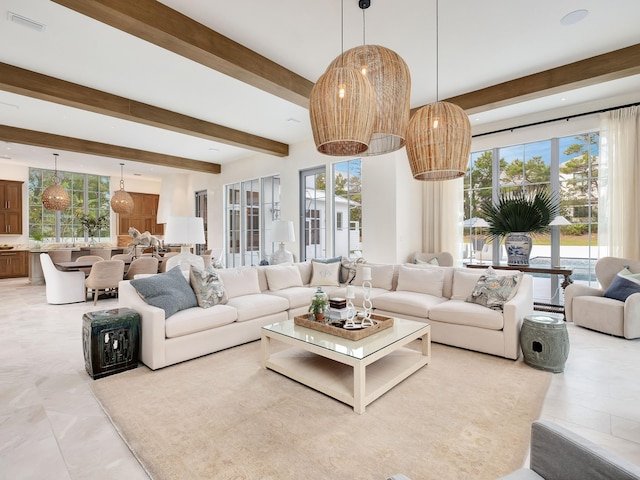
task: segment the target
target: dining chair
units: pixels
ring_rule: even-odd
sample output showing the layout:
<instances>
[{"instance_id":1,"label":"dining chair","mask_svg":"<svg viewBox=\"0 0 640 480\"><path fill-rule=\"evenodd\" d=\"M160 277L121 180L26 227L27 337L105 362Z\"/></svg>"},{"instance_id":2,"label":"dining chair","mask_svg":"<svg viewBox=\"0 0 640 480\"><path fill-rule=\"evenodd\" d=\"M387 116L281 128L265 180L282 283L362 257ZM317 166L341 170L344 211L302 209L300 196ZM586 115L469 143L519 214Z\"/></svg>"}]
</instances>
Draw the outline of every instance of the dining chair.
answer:
<instances>
[{"instance_id":1,"label":"dining chair","mask_svg":"<svg viewBox=\"0 0 640 480\"><path fill-rule=\"evenodd\" d=\"M168 252L164 254L164 256L160 259L158 271L161 273L166 272L166 269L167 261L171 258L179 254L181 252Z\"/></svg>"},{"instance_id":2,"label":"dining chair","mask_svg":"<svg viewBox=\"0 0 640 480\"><path fill-rule=\"evenodd\" d=\"M89 255L95 255L100 256L103 260L107 260L111 258L111 249L107 248L91 248L89 253L91 254Z\"/></svg>"},{"instance_id":3,"label":"dining chair","mask_svg":"<svg viewBox=\"0 0 640 480\"><path fill-rule=\"evenodd\" d=\"M62 304L80 302L86 301L85 280L84 272L74 271L61 271L56 268L50 255L43 253L39 256L45 280L45 290L47 303L52 304Z\"/></svg>"},{"instance_id":4,"label":"dining chair","mask_svg":"<svg viewBox=\"0 0 640 480\"><path fill-rule=\"evenodd\" d=\"M159 261L157 257L149 256L143 256L133 260L130 265L124 277L125 281L126 280L134 279L135 275L140 274L158 274L158 269Z\"/></svg>"},{"instance_id":5,"label":"dining chair","mask_svg":"<svg viewBox=\"0 0 640 480\"><path fill-rule=\"evenodd\" d=\"M78 257L74 260L77 262L92 262L92 264L96 264L95 263L100 261L104 261L104 258L102 256L94 255L85 255L83 256ZM84 272L86 277L90 272L92 268L93 267L82 267L84 268L79 268L79 270Z\"/></svg>"},{"instance_id":6,"label":"dining chair","mask_svg":"<svg viewBox=\"0 0 640 480\"><path fill-rule=\"evenodd\" d=\"M47 252L53 263L66 262L71 261L71 249L61 249L59 250L50 250Z\"/></svg>"},{"instance_id":7,"label":"dining chair","mask_svg":"<svg viewBox=\"0 0 640 480\"><path fill-rule=\"evenodd\" d=\"M87 292L91 290L93 294L93 300L95 306L99 295L100 291L113 291L117 295L118 284L124 278L124 261L115 259L117 260L104 260L97 262L92 266L91 271L85 281L85 285Z\"/></svg>"}]
</instances>

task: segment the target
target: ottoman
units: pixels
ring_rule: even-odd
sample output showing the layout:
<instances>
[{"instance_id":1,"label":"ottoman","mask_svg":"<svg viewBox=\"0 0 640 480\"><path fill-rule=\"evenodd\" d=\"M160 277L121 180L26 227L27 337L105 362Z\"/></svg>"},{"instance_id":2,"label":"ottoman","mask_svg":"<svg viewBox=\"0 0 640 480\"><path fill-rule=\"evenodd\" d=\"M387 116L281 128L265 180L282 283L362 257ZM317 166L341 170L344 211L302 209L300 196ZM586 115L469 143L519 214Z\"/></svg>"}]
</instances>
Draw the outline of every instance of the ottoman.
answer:
<instances>
[{"instance_id":1,"label":"ottoman","mask_svg":"<svg viewBox=\"0 0 640 480\"><path fill-rule=\"evenodd\" d=\"M525 363L535 368L556 373L563 372L570 348L567 330L562 314L548 313L544 314L534 314L525 316L520 334L520 343Z\"/></svg>"},{"instance_id":2,"label":"ottoman","mask_svg":"<svg viewBox=\"0 0 640 480\"><path fill-rule=\"evenodd\" d=\"M114 308L116 309L88 312L83 315L83 347L86 370L91 377L95 379L137 367L139 354L139 327L140 318L139 314L130 308Z\"/></svg>"}]
</instances>

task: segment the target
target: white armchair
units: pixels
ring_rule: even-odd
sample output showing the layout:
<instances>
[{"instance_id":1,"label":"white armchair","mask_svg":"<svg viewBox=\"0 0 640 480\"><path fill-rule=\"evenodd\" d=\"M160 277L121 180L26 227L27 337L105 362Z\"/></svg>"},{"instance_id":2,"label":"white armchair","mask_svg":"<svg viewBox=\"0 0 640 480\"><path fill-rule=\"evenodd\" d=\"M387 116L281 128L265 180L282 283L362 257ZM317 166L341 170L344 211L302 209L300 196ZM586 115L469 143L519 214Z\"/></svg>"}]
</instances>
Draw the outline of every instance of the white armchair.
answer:
<instances>
[{"instance_id":1,"label":"white armchair","mask_svg":"<svg viewBox=\"0 0 640 480\"><path fill-rule=\"evenodd\" d=\"M564 295L565 301L565 313L567 321L572 321L576 324L597 331L629 339L640 338L640 293L635 293L629 296L624 302L603 296L617 274L627 265L634 274L640 272L640 261L614 257L603 257L596 262L595 273L601 288L597 288L574 283L566 287Z\"/></svg>"},{"instance_id":2,"label":"white armchair","mask_svg":"<svg viewBox=\"0 0 640 480\"><path fill-rule=\"evenodd\" d=\"M44 252L40 256L40 260L45 279L47 304L65 304L86 301L85 284L85 273L81 271L74 271L66 272L58 270L55 266L50 256Z\"/></svg>"}]
</instances>

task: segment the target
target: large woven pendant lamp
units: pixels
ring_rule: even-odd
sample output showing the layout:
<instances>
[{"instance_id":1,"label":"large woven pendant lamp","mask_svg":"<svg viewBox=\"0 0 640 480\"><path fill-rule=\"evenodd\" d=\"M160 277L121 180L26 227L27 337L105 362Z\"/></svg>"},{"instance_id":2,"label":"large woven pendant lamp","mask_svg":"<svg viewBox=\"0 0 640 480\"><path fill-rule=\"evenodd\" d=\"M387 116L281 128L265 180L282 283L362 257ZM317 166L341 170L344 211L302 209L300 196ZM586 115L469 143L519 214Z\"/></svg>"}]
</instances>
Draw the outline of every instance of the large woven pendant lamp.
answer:
<instances>
[{"instance_id":1,"label":"large woven pendant lamp","mask_svg":"<svg viewBox=\"0 0 640 480\"><path fill-rule=\"evenodd\" d=\"M120 190L114 192L110 202L112 210L116 213L125 214L131 213L134 207L134 203L133 199L129 193L124 190L123 169L124 164L120 162L121 170Z\"/></svg>"},{"instance_id":2,"label":"large woven pendant lamp","mask_svg":"<svg viewBox=\"0 0 640 480\"><path fill-rule=\"evenodd\" d=\"M448 102L437 101L419 109L410 120L407 132L407 139L406 148L413 177L418 180L434 181L454 179L465 175L467 169L471 145L471 127L467 114L458 106ZM438 58L438 2L436 2L436 58ZM436 77L438 77L438 60L436 60ZM436 101L438 97L438 89L436 85Z\"/></svg>"},{"instance_id":3,"label":"large woven pendant lamp","mask_svg":"<svg viewBox=\"0 0 640 480\"><path fill-rule=\"evenodd\" d=\"M366 45L364 15L371 2L359 1L359 5L363 12L363 45L349 49L339 56L329 65L328 70L342 65L358 69L366 76L374 89L377 102L378 112L374 125L371 139L368 150L361 156L373 156L393 152L403 147L406 142L406 133L410 116L410 96L411 80L409 68L404 60L395 52L385 47L377 45Z\"/></svg>"},{"instance_id":4,"label":"large woven pendant lamp","mask_svg":"<svg viewBox=\"0 0 640 480\"><path fill-rule=\"evenodd\" d=\"M46 188L42 194L42 201L43 205L46 210L54 210L61 211L65 210L69 207L71 202L68 193L61 185L61 181L58 175L57 168L57 162L58 154L54 152L55 168L53 178L54 184Z\"/></svg>"},{"instance_id":5,"label":"large woven pendant lamp","mask_svg":"<svg viewBox=\"0 0 640 480\"><path fill-rule=\"evenodd\" d=\"M346 66L341 61L338 67L328 69L318 80L310 93L310 120L315 143L318 151L326 155L341 156L360 155L368 150L372 135L374 123L377 116L377 104L375 92L368 79L355 68ZM343 10L344 0L341 4ZM343 23L343 11L341 17ZM343 24L341 30L343 36Z\"/></svg>"}]
</instances>

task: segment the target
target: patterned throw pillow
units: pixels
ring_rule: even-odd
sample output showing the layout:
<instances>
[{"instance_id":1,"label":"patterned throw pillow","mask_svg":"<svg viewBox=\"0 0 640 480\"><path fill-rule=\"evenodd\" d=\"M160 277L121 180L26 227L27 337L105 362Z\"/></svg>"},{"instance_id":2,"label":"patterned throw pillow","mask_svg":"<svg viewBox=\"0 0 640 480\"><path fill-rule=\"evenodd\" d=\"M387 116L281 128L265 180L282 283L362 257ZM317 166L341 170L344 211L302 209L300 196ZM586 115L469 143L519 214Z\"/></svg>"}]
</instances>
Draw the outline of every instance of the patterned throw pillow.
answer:
<instances>
[{"instance_id":1,"label":"patterned throw pillow","mask_svg":"<svg viewBox=\"0 0 640 480\"><path fill-rule=\"evenodd\" d=\"M490 266L486 273L480 276L473 291L466 300L467 302L479 304L492 309L502 311L505 303L512 299L515 294L523 276L522 272L512 275L502 275L498 276Z\"/></svg>"},{"instance_id":2,"label":"patterned throw pillow","mask_svg":"<svg viewBox=\"0 0 640 480\"><path fill-rule=\"evenodd\" d=\"M312 260L312 277L310 285L313 286L340 286L339 277L341 262L326 263Z\"/></svg>"},{"instance_id":3,"label":"patterned throw pillow","mask_svg":"<svg viewBox=\"0 0 640 480\"><path fill-rule=\"evenodd\" d=\"M191 287L196 295L198 305L203 308L209 308L216 305L227 303L227 297L222 279L216 270L211 266L201 269L192 265L189 274Z\"/></svg>"},{"instance_id":4,"label":"patterned throw pillow","mask_svg":"<svg viewBox=\"0 0 640 480\"><path fill-rule=\"evenodd\" d=\"M130 283L136 290L141 297L149 304L161 308L165 311L165 319L179 311L189 308L199 306L194 292L182 272L179 265L166 272L154 275L148 277L131 280Z\"/></svg>"},{"instance_id":5,"label":"patterned throw pillow","mask_svg":"<svg viewBox=\"0 0 640 480\"><path fill-rule=\"evenodd\" d=\"M439 266L439 262L437 258L438 257L435 257L428 261L424 261L417 258L414 258L413 264L428 264L432 265Z\"/></svg>"},{"instance_id":6,"label":"patterned throw pillow","mask_svg":"<svg viewBox=\"0 0 640 480\"><path fill-rule=\"evenodd\" d=\"M614 278L608 289L605 292L603 296L609 298L619 300L623 302L626 301L627 297L635 293L640 292L640 274L633 274L626 265Z\"/></svg>"}]
</instances>

